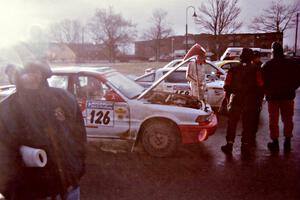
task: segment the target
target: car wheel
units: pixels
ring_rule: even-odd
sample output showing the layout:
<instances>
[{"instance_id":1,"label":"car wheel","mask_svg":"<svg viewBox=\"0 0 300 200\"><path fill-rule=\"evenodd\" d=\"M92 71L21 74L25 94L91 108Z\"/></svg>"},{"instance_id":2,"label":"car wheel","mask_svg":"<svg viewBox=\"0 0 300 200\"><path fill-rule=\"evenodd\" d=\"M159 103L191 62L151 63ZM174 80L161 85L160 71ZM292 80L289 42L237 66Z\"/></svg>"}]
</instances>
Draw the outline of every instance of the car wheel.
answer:
<instances>
[{"instance_id":1,"label":"car wheel","mask_svg":"<svg viewBox=\"0 0 300 200\"><path fill-rule=\"evenodd\" d=\"M178 130L173 123L169 122L165 122L158 121L148 124L144 129L142 135L142 143L145 150L151 155L157 157L166 157L171 155L175 153L179 144L179 137Z\"/></svg>"}]
</instances>

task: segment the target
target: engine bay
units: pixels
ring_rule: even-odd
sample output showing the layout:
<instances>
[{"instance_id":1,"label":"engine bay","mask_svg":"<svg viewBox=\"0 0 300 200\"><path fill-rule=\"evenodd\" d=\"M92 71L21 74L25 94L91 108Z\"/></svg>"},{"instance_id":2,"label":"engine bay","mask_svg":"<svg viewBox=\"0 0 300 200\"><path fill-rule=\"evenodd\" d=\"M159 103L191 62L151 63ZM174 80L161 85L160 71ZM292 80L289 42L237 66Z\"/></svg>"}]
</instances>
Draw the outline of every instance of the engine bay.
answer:
<instances>
[{"instance_id":1,"label":"engine bay","mask_svg":"<svg viewBox=\"0 0 300 200\"><path fill-rule=\"evenodd\" d=\"M145 98L148 102L155 104L168 105L174 105L182 107L194 108L197 109L204 108L204 106L202 102L200 101L195 97L187 95L181 94L172 93L159 91L153 91L146 95Z\"/></svg>"}]
</instances>

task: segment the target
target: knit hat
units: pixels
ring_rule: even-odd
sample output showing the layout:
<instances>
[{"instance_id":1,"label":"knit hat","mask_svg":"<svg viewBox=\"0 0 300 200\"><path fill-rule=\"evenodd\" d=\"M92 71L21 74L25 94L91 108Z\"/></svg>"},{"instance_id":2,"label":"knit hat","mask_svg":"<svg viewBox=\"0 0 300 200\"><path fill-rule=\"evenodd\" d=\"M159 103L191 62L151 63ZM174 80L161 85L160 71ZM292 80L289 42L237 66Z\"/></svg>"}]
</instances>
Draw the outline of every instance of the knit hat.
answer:
<instances>
[{"instance_id":1,"label":"knit hat","mask_svg":"<svg viewBox=\"0 0 300 200\"><path fill-rule=\"evenodd\" d=\"M250 62L252 60L253 56L253 51L249 48L243 48L242 52L240 56L240 58L242 62Z\"/></svg>"}]
</instances>

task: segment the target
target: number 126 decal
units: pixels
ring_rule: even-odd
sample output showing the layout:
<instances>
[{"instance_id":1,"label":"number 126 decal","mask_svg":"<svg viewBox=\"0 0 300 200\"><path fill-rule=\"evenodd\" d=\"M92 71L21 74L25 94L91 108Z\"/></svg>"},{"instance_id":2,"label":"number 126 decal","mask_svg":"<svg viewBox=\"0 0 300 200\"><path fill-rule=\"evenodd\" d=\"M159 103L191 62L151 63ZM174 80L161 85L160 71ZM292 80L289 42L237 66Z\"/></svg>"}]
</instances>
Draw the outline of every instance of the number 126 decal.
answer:
<instances>
[{"instance_id":1,"label":"number 126 decal","mask_svg":"<svg viewBox=\"0 0 300 200\"><path fill-rule=\"evenodd\" d=\"M113 121L112 116L113 118L112 110L107 110L91 109L93 110L89 110L88 115L87 122L90 124L98 125L111 126L113 125Z\"/></svg>"}]
</instances>

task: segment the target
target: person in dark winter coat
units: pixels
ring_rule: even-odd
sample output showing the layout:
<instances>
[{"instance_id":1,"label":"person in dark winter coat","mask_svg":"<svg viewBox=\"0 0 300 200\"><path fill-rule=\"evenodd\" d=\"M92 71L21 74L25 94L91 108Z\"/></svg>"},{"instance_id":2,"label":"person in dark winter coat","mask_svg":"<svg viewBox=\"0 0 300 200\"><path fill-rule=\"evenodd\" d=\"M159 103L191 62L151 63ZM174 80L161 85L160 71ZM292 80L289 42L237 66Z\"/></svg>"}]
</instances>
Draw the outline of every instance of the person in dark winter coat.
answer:
<instances>
[{"instance_id":1,"label":"person in dark winter coat","mask_svg":"<svg viewBox=\"0 0 300 200\"><path fill-rule=\"evenodd\" d=\"M285 138L284 145L284 151L287 152L291 151L291 140L293 128L293 121L294 103L295 93L296 89L300 86L300 80L299 76L300 72L300 66L294 60L290 59L284 57L282 45L277 42L272 42L272 50L273 58L262 66L262 75L264 83L265 83L264 88L266 99L268 103L270 136L273 142L268 143L268 149L272 152L279 152L279 145L278 141L279 133L279 128L278 124L279 120L279 115L281 115L282 121L284 125L284 130L283 130Z\"/></svg>"},{"instance_id":2,"label":"person in dark winter coat","mask_svg":"<svg viewBox=\"0 0 300 200\"><path fill-rule=\"evenodd\" d=\"M227 154L231 154L236 133L236 130L239 119L242 118L243 129L242 134L242 144L241 149L243 154L248 154L250 146L249 145L251 138L256 130L257 123L256 116L261 104L262 86L263 85L260 72L256 66L251 63L253 55L252 50L248 48L244 48L240 57L241 62L237 67L233 67L229 70L226 78L224 87L226 95L229 100L228 107L228 120L227 133L226 138L227 144L221 147L222 151Z\"/></svg>"},{"instance_id":3,"label":"person in dark winter coat","mask_svg":"<svg viewBox=\"0 0 300 200\"><path fill-rule=\"evenodd\" d=\"M8 97L0 103L1 108L0 113L0 151L1 161L0 165L1 171L7 172L7 176L1 173L1 178L0 193L3 193L7 200L24 200L47 199L79 199L79 182L85 171L86 143L86 132L82 116L81 111L74 96L64 90L56 88L49 87L46 79L51 76L51 70L47 64L35 61L26 64L16 77L16 92ZM28 167L24 164L19 152L20 146L28 146L34 148L43 149L47 155L47 163L45 167ZM71 195L75 198L70 198Z\"/></svg>"}]
</instances>

